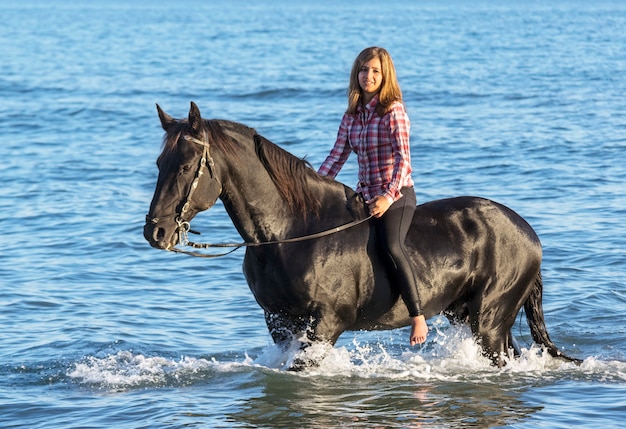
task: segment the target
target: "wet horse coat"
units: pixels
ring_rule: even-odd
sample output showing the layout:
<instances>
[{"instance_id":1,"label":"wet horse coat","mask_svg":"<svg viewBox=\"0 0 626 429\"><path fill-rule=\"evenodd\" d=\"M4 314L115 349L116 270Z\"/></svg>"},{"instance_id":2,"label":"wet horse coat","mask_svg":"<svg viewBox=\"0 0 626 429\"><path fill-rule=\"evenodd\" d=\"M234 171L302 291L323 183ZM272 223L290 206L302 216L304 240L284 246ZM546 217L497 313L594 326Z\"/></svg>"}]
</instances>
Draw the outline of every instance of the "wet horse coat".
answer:
<instances>
[{"instance_id":1,"label":"wet horse coat","mask_svg":"<svg viewBox=\"0 0 626 429\"><path fill-rule=\"evenodd\" d=\"M201 211L209 209L219 197L240 235L248 242L257 243L302 236L333 228L367 216L363 202L353 190L338 182L319 176L308 164L276 146L246 126L228 121L202 119L196 105L192 103L188 118L177 121L158 108L159 116L166 134L163 151L158 160L159 176L143 234L153 247L171 250L178 242L178 229ZM534 341L545 347L551 355L565 358L548 337L542 310L541 247L538 237L526 221L507 207L486 199L474 197L459 197L430 202L417 206L407 243L418 279L423 312L427 318L442 312L452 319L469 323L485 354L499 365L514 346L510 331L520 309L524 305ZM298 337L304 344L319 341L334 343L344 331L393 329L410 324L406 307L388 277L370 224L366 222L352 228L317 239L246 248L243 267L249 287L265 313L267 325L275 342L285 344Z\"/></svg>"}]
</instances>

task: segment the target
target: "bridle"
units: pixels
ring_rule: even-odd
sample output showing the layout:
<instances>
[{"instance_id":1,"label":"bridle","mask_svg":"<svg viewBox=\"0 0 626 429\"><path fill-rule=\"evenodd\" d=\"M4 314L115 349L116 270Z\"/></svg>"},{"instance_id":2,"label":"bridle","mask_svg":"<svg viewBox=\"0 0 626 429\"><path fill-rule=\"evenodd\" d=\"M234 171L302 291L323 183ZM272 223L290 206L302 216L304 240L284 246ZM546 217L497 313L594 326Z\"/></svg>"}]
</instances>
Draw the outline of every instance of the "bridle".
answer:
<instances>
[{"instance_id":1,"label":"bridle","mask_svg":"<svg viewBox=\"0 0 626 429\"><path fill-rule=\"evenodd\" d=\"M200 180L204 174L204 169L208 170L211 179L219 182L219 180L215 174L214 170L215 164L213 159L210 154L210 143L204 137L201 139L197 139L188 135L184 135L183 138L187 141L202 146L202 153L195 176L180 212L177 216L175 220L178 226L179 231L183 230L190 231L190 224L185 217L189 210L192 200L192 198L199 184Z\"/></svg>"},{"instance_id":2,"label":"bridle","mask_svg":"<svg viewBox=\"0 0 626 429\"><path fill-rule=\"evenodd\" d=\"M185 217L188 213L192 200L194 194L199 184L200 180L205 173L204 170L208 170L209 174L213 180L219 181L214 171L215 164L213 159L210 154L210 144L206 138L198 139L187 135L182 136L187 141L200 145L203 149L194 178L180 211L180 213L174 213L160 217L156 217L152 218L146 214L146 223L157 224L160 220L175 217L175 221L178 226L178 232L182 231L196 233L190 229L190 224Z\"/></svg>"},{"instance_id":3,"label":"bridle","mask_svg":"<svg viewBox=\"0 0 626 429\"><path fill-rule=\"evenodd\" d=\"M228 252L217 254L203 254L198 252L188 251L175 247L168 249L173 252L185 254L198 257L209 258L215 258L228 255L242 247L253 247L278 244L299 242L322 237L336 233L358 225L367 221L373 217L371 215L365 218L353 221L346 224L316 233L298 237L271 241L259 242L225 243L212 244L210 243L195 243L188 240L188 232L199 234L201 233L190 229L190 225L189 221L185 220L185 216L189 210L193 195L198 186L200 180L204 174L203 170L207 169L212 180L219 181L214 171L215 165L214 161L210 154L210 144L203 134L203 139L198 139L187 135L183 135L185 140L202 146L203 150L195 176L180 212L165 216L161 218L151 218L146 214L146 223L157 224L161 219L176 216L175 220L178 226L179 242L180 246L188 246L196 249L219 248L234 248Z\"/></svg>"}]
</instances>

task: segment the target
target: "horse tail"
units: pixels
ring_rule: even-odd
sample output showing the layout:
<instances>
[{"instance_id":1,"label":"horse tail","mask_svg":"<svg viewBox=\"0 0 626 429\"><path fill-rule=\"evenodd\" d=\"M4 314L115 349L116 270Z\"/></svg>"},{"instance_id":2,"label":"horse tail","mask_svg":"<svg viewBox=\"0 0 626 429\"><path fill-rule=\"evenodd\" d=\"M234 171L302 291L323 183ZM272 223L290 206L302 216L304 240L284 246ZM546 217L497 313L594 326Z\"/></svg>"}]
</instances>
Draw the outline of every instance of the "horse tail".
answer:
<instances>
[{"instance_id":1,"label":"horse tail","mask_svg":"<svg viewBox=\"0 0 626 429\"><path fill-rule=\"evenodd\" d=\"M541 272L539 272L535 280L534 285L529 296L524 304L524 308L528 324L530 328L533 339L536 343L545 347L549 354L553 357L580 364L582 360L570 357L561 352L558 348L552 341L549 336L547 330L543 310L542 299L543 285Z\"/></svg>"}]
</instances>

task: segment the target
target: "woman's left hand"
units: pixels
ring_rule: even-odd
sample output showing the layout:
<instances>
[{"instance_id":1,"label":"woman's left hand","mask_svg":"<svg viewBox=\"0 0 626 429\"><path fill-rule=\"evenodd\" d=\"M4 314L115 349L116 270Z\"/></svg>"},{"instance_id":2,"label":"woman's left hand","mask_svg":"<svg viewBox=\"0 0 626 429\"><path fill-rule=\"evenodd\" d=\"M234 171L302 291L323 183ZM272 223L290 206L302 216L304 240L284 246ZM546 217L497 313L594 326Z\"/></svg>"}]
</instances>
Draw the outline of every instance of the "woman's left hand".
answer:
<instances>
[{"instance_id":1,"label":"woman's left hand","mask_svg":"<svg viewBox=\"0 0 626 429\"><path fill-rule=\"evenodd\" d=\"M367 202L370 214L371 215L376 218L380 218L387 211L391 204L384 196L379 195L373 198Z\"/></svg>"}]
</instances>

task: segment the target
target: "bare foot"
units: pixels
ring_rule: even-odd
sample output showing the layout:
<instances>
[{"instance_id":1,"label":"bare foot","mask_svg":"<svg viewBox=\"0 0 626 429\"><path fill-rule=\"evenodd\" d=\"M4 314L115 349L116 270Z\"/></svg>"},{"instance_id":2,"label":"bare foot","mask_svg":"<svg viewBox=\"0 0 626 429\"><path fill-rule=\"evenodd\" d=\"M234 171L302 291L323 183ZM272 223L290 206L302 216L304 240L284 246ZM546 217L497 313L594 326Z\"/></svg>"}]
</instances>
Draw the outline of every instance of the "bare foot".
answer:
<instances>
[{"instance_id":1,"label":"bare foot","mask_svg":"<svg viewBox=\"0 0 626 429\"><path fill-rule=\"evenodd\" d=\"M425 320L425 318L422 314L421 316L412 317L410 340L410 345L413 346L417 344L421 344L425 342L428 332L428 327Z\"/></svg>"}]
</instances>

